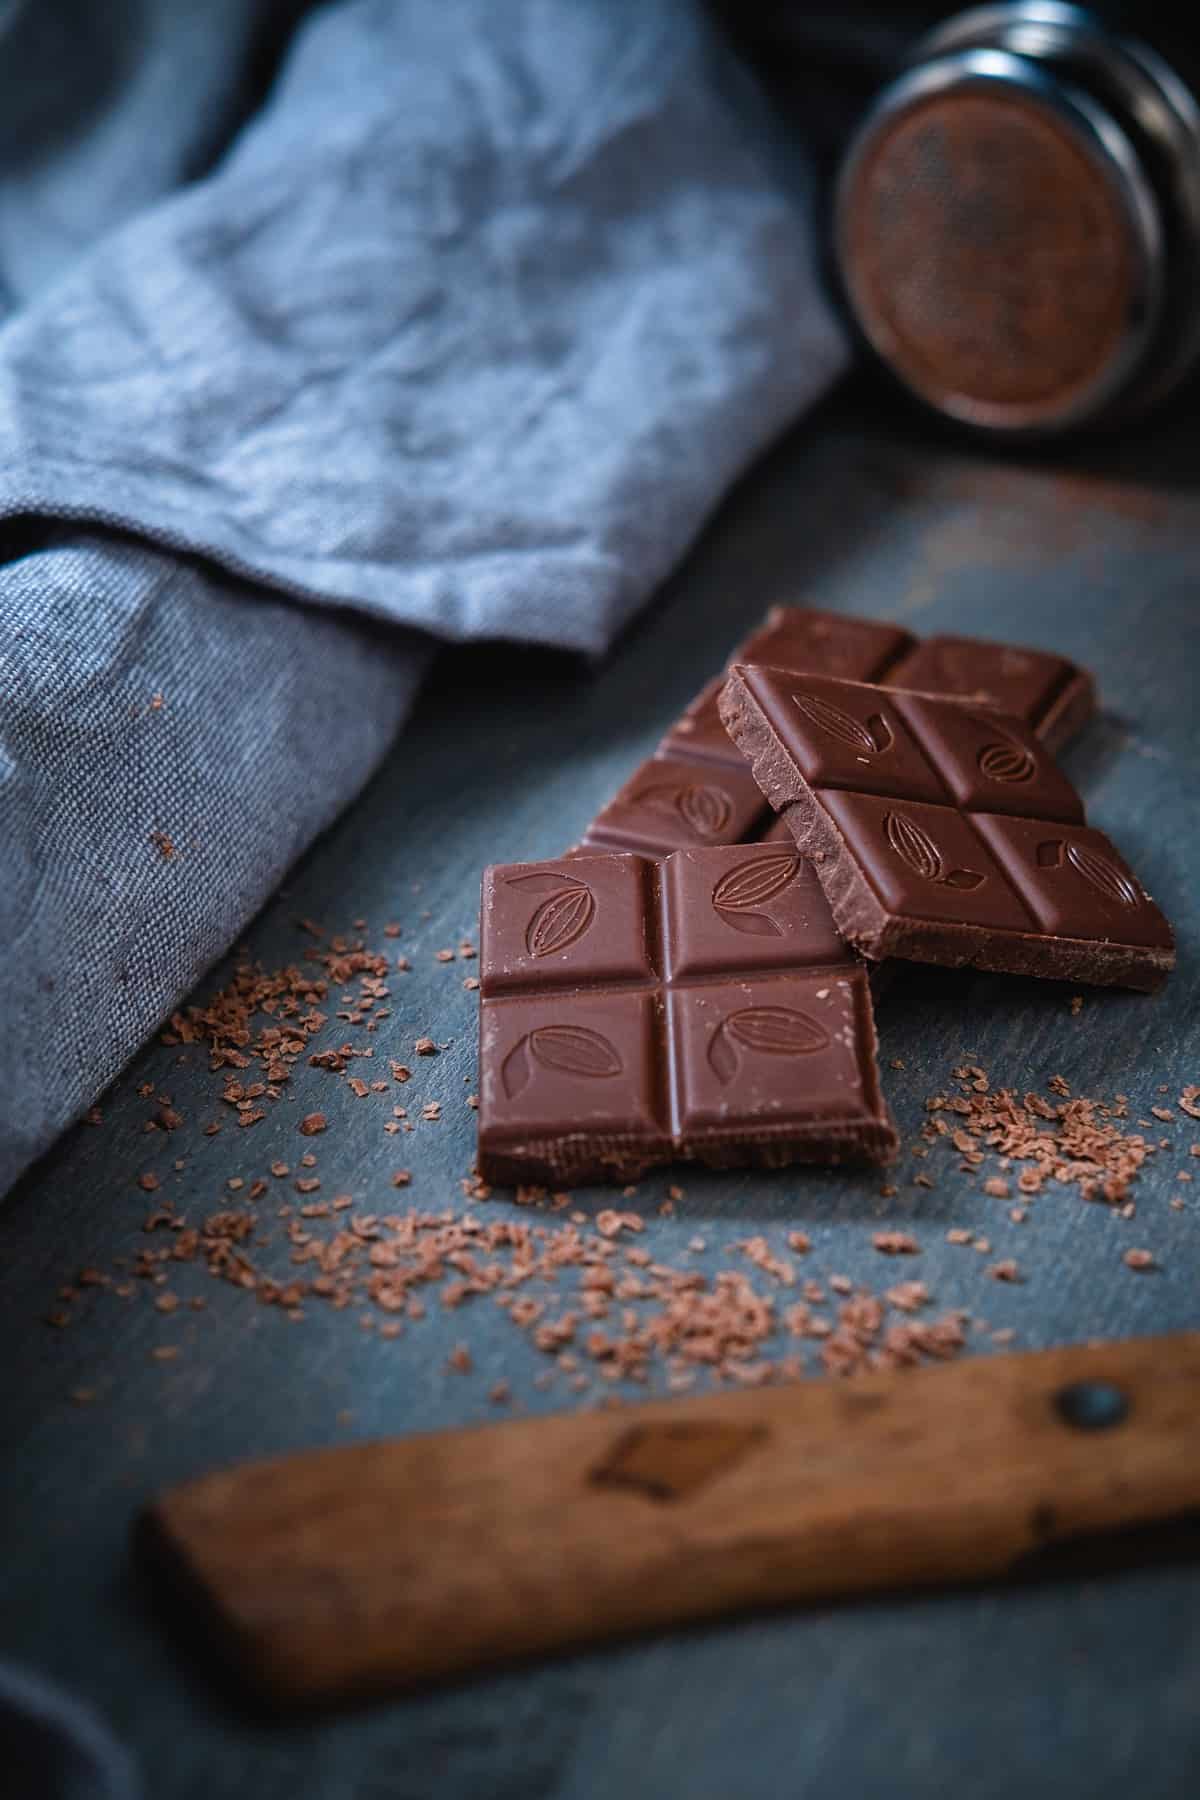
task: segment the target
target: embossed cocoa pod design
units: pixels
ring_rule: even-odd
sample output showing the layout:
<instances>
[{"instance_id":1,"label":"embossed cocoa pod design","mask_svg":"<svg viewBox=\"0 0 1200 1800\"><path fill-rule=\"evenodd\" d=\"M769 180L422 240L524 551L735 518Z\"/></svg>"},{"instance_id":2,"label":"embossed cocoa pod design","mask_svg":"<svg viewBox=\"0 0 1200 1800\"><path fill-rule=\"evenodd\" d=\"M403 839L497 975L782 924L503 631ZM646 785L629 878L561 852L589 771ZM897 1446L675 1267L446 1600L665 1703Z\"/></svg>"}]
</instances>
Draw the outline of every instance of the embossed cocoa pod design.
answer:
<instances>
[{"instance_id":1,"label":"embossed cocoa pod design","mask_svg":"<svg viewBox=\"0 0 1200 1800\"><path fill-rule=\"evenodd\" d=\"M797 1009L777 1006L743 1009L726 1020L726 1030L738 1042L748 1048L772 1054L789 1055L808 1054L828 1047L829 1038L823 1027L806 1013Z\"/></svg>"},{"instance_id":2,"label":"embossed cocoa pod design","mask_svg":"<svg viewBox=\"0 0 1200 1800\"><path fill-rule=\"evenodd\" d=\"M1026 748L1010 741L993 743L985 746L978 753L977 762L981 773L989 780L1007 783L1018 783L1030 780L1036 773L1036 761Z\"/></svg>"},{"instance_id":3,"label":"embossed cocoa pod design","mask_svg":"<svg viewBox=\"0 0 1200 1800\"><path fill-rule=\"evenodd\" d=\"M543 1067L556 1072L592 1078L607 1078L621 1073L622 1063L613 1045L602 1035L587 1028L571 1026L542 1026L522 1037L504 1059L500 1073L501 1083L508 1098L514 1099L527 1084L533 1073L531 1058Z\"/></svg>"},{"instance_id":4,"label":"embossed cocoa pod design","mask_svg":"<svg viewBox=\"0 0 1200 1800\"><path fill-rule=\"evenodd\" d=\"M721 789L708 785L693 785L684 789L680 795L678 806L681 817L700 837L716 837L728 827L732 814L732 807L728 795Z\"/></svg>"},{"instance_id":5,"label":"embossed cocoa pod design","mask_svg":"<svg viewBox=\"0 0 1200 1800\"><path fill-rule=\"evenodd\" d=\"M914 872L923 878L959 891L970 891L982 884L985 878L980 872L958 867L946 872L942 855L933 839L925 829L903 815L889 812L883 817L884 832L889 845Z\"/></svg>"},{"instance_id":6,"label":"embossed cocoa pod design","mask_svg":"<svg viewBox=\"0 0 1200 1800\"><path fill-rule=\"evenodd\" d=\"M1094 888L1107 898L1127 907L1137 907L1141 901L1141 895L1136 883L1111 860L1096 850L1067 841L1065 854L1068 864Z\"/></svg>"},{"instance_id":7,"label":"embossed cocoa pod design","mask_svg":"<svg viewBox=\"0 0 1200 1800\"><path fill-rule=\"evenodd\" d=\"M926 879L939 880L944 869L941 854L933 840L924 829L904 816L889 812L884 819L884 830L889 845L914 872Z\"/></svg>"},{"instance_id":8,"label":"embossed cocoa pod design","mask_svg":"<svg viewBox=\"0 0 1200 1800\"><path fill-rule=\"evenodd\" d=\"M564 950L579 940L589 928L595 916L595 901L591 890L582 882L562 886L540 904L530 921L525 935L528 953L533 957L542 957Z\"/></svg>"},{"instance_id":9,"label":"embossed cocoa pod design","mask_svg":"<svg viewBox=\"0 0 1200 1800\"><path fill-rule=\"evenodd\" d=\"M792 696L794 704L809 721L858 754L870 756L887 750L893 741L893 734L885 718L879 714L872 715L866 725L824 697L796 693Z\"/></svg>"},{"instance_id":10,"label":"embossed cocoa pod design","mask_svg":"<svg viewBox=\"0 0 1200 1800\"><path fill-rule=\"evenodd\" d=\"M693 784L681 787L664 784L644 790L633 796L633 802L656 812L674 814L699 838L715 838L727 829L732 817L732 804L727 793L715 785Z\"/></svg>"},{"instance_id":11,"label":"embossed cocoa pod design","mask_svg":"<svg viewBox=\"0 0 1200 1800\"><path fill-rule=\"evenodd\" d=\"M530 1035L530 1050L536 1061L548 1069L574 1075L601 1078L617 1075L621 1072L622 1064L614 1046L601 1034L583 1027L551 1025L536 1028Z\"/></svg>"},{"instance_id":12,"label":"embossed cocoa pod design","mask_svg":"<svg viewBox=\"0 0 1200 1800\"><path fill-rule=\"evenodd\" d=\"M815 1053L828 1047L830 1039L823 1026L809 1015L797 1009L776 1006L743 1009L727 1018L716 1030L709 1045L708 1056L710 1064L722 1082L728 1082L736 1072L739 1060L734 1045L748 1050L779 1056L800 1056Z\"/></svg>"},{"instance_id":13,"label":"embossed cocoa pod design","mask_svg":"<svg viewBox=\"0 0 1200 1800\"><path fill-rule=\"evenodd\" d=\"M500 1069L500 1078L505 1094L510 1100L515 1098L527 1084L532 1073L528 1051L528 1035L524 1035L505 1057Z\"/></svg>"},{"instance_id":14,"label":"embossed cocoa pod design","mask_svg":"<svg viewBox=\"0 0 1200 1800\"><path fill-rule=\"evenodd\" d=\"M720 918L734 929L753 935L782 935L780 927L765 914L756 909L771 900L787 886L799 871L801 858L793 852L781 850L753 857L729 870L714 886L711 903Z\"/></svg>"},{"instance_id":15,"label":"embossed cocoa pod design","mask_svg":"<svg viewBox=\"0 0 1200 1800\"><path fill-rule=\"evenodd\" d=\"M1028 748L992 719L969 715L971 723L987 734L988 740L978 752L976 759L979 770L987 779L1007 783L1017 783L1029 780L1037 773L1037 760Z\"/></svg>"}]
</instances>

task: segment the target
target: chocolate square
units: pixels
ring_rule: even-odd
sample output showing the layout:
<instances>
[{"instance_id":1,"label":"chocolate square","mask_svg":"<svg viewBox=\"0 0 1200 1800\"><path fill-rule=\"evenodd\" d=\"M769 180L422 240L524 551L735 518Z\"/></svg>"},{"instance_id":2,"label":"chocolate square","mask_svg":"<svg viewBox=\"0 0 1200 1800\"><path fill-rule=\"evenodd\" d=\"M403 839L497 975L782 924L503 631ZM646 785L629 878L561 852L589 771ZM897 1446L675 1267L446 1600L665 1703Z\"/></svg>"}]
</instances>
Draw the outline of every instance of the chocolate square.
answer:
<instances>
[{"instance_id":1,"label":"chocolate square","mask_svg":"<svg viewBox=\"0 0 1200 1800\"><path fill-rule=\"evenodd\" d=\"M1114 941L1156 947L1164 943L1162 916L1110 841L1102 833L1082 827L1057 827L1050 821L993 817L978 817L977 828L1043 931L1066 937L1087 938L1102 930Z\"/></svg>"},{"instance_id":2,"label":"chocolate square","mask_svg":"<svg viewBox=\"0 0 1200 1800\"><path fill-rule=\"evenodd\" d=\"M878 796L831 791L821 795L822 803L855 855L882 903L891 911L914 918L973 924L1018 932L1029 930L1035 922L964 815L953 808L895 802Z\"/></svg>"},{"instance_id":3,"label":"chocolate square","mask_svg":"<svg viewBox=\"0 0 1200 1800\"><path fill-rule=\"evenodd\" d=\"M848 957L812 865L800 855L789 837L785 846L748 845L740 856L715 858L708 852L680 852L664 863L662 882L671 927L663 948L668 978L845 962Z\"/></svg>"},{"instance_id":4,"label":"chocolate square","mask_svg":"<svg viewBox=\"0 0 1200 1800\"><path fill-rule=\"evenodd\" d=\"M809 1130L826 1133L836 1121L871 1123L883 1110L875 1071L865 1069L858 1045L870 1003L862 966L847 966L843 971L688 986L670 991L668 1005L676 1073L679 1128L685 1138L704 1132L710 1145L727 1136L736 1147L749 1126L784 1133L789 1144Z\"/></svg>"},{"instance_id":5,"label":"chocolate square","mask_svg":"<svg viewBox=\"0 0 1200 1800\"><path fill-rule=\"evenodd\" d=\"M489 991L520 991L535 983L586 979L651 982L655 977L647 935L645 867L630 857L567 859L488 872L482 903L489 948Z\"/></svg>"},{"instance_id":6,"label":"chocolate square","mask_svg":"<svg viewBox=\"0 0 1200 1800\"><path fill-rule=\"evenodd\" d=\"M502 1110L507 1128L534 1139L558 1135L566 1116L573 1131L586 1134L591 1143L629 1145L634 1156L662 1140L665 1129L656 1055L656 992L597 990L585 993L559 991L536 997L492 998L481 1019L481 1052L487 1111Z\"/></svg>"},{"instance_id":7,"label":"chocolate square","mask_svg":"<svg viewBox=\"0 0 1200 1800\"><path fill-rule=\"evenodd\" d=\"M614 848L661 855L690 846L741 842L752 835L754 828L765 820L768 811L755 784L744 767L704 768L664 756L645 763L589 826L584 848Z\"/></svg>"},{"instance_id":8,"label":"chocolate square","mask_svg":"<svg viewBox=\"0 0 1200 1800\"><path fill-rule=\"evenodd\" d=\"M918 695L896 692L893 698L895 708L934 757L939 774L955 803L963 810L1058 819L1081 824L1085 815L1080 797L1040 740L1023 724L962 705L950 705Z\"/></svg>"},{"instance_id":9,"label":"chocolate square","mask_svg":"<svg viewBox=\"0 0 1200 1800\"><path fill-rule=\"evenodd\" d=\"M824 788L838 787L860 792L877 792L935 805L949 799L947 789L904 722L897 707L880 688L761 669L757 696L763 713L777 734L786 740L789 754L810 784Z\"/></svg>"}]
</instances>

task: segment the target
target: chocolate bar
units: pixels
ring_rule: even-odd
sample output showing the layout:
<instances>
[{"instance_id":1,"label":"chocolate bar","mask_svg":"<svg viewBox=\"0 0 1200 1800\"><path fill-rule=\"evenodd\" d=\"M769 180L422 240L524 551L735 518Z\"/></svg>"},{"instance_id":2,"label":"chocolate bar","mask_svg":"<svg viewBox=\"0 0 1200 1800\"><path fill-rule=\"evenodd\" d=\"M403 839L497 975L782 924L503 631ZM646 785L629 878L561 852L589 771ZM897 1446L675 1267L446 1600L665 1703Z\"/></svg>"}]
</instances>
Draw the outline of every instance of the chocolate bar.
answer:
<instances>
[{"instance_id":1,"label":"chocolate bar","mask_svg":"<svg viewBox=\"0 0 1200 1800\"><path fill-rule=\"evenodd\" d=\"M810 609L775 607L762 626L735 651L731 661L954 695L1020 717L1051 745L1060 746L1089 719L1096 703L1091 676L1060 657L1043 652L965 638L938 636L919 641L899 626ZM724 671L704 688L650 757L588 826L581 849L620 849L657 856L688 846L753 841L771 832L771 815L721 724L717 700L725 678Z\"/></svg>"},{"instance_id":2,"label":"chocolate bar","mask_svg":"<svg viewBox=\"0 0 1200 1800\"><path fill-rule=\"evenodd\" d=\"M842 937L872 959L886 956L1151 990L1175 963L1171 927L1106 837L1086 825L1082 802L1045 747L1024 722L935 697L763 668L735 666L720 697L720 716L799 849L811 859Z\"/></svg>"},{"instance_id":3,"label":"chocolate bar","mask_svg":"<svg viewBox=\"0 0 1200 1800\"><path fill-rule=\"evenodd\" d=\"M843 946L810 865L789 845L720 847L674 853L661 862L618 853L488 868L482 892L479 1168L489 1182L558 1184L629 1179L672 1159L718 1166L888 1160L898 1147L895 1130L880 1091L868 972Z\"/></svg>"}]
</instances>

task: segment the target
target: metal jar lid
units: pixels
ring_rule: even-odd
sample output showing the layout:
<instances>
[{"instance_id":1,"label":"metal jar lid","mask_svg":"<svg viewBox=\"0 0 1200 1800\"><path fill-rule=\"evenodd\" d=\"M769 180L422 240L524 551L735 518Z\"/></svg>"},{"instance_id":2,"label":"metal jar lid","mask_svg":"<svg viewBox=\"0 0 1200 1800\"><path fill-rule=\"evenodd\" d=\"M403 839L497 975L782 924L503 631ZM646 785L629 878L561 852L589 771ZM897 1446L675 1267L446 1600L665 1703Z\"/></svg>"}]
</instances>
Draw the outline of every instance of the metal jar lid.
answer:
<instances>
[{"instance_id":1,"label":"metal jar lid","mask_svg":"<svg viewBox=\"0 0 1200 1800\"><path fill-rule=\"evenodd\" d=\"M847 303L865 339L903 385L939 413L991 435L1048 436L1140 409L1176 386L1200 354L1200 112L1186 85L1153 50L1108 31L1091 13L1053 0L1025 0L1021 4L982 6L948 21L918 45L904 72L883 91L854 137L840 175L835 202L835 253Z\"/></svg>"}]
</instances>

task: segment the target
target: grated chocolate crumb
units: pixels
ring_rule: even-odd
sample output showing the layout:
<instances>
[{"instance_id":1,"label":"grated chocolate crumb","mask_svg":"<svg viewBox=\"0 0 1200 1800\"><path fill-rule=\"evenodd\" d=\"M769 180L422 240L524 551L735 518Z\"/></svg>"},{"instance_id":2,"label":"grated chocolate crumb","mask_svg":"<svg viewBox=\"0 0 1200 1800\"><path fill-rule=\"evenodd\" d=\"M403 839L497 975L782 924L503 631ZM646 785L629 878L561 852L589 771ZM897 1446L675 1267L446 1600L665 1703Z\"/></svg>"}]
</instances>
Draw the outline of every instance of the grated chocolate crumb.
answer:
<instances>
[{"instance_id":1,"label":"grated chocolate crumb","mask_svg":"<svg viewBox=\"0 0 1200 1800\"><path fill-rule=\"evenodd\" d=\"M920 1253L920 1245L916 1239L909 1234L893 1230L876 1232L872 1238L872 1244L876 1250L888 1255L911 1255Z\"/></svg>"}]
</instances>

